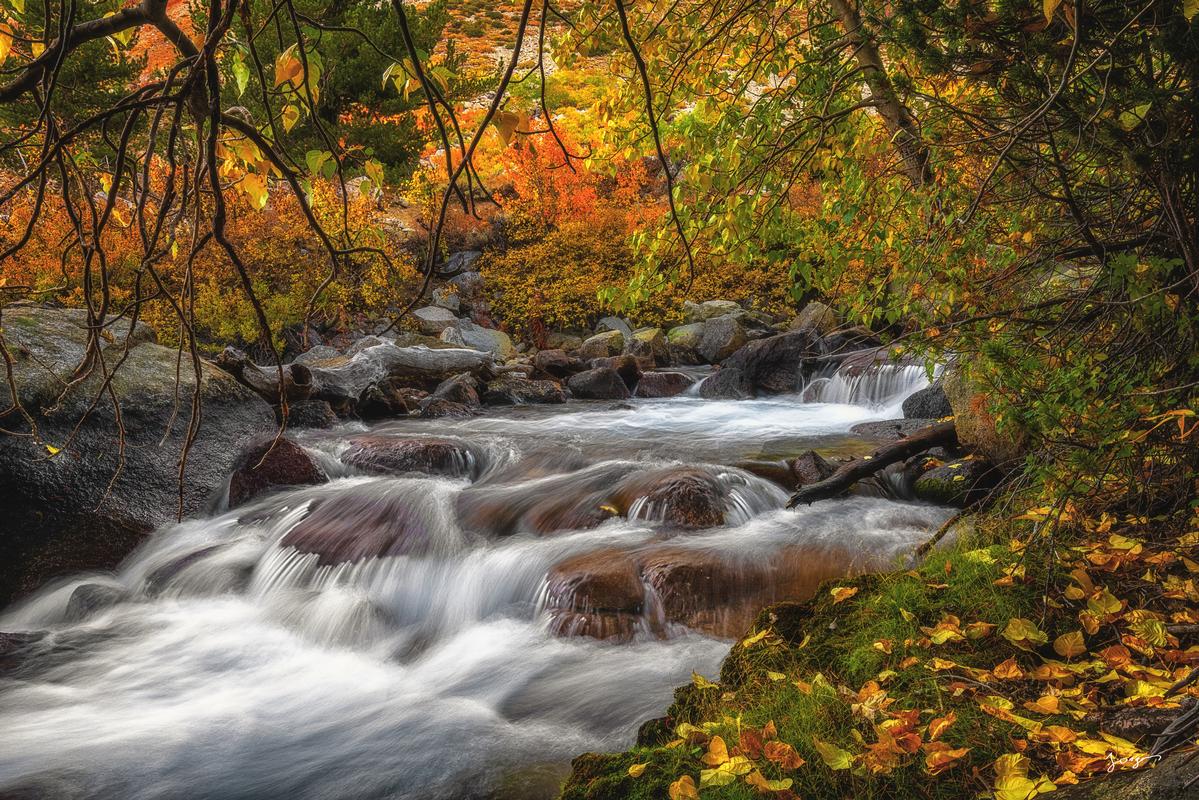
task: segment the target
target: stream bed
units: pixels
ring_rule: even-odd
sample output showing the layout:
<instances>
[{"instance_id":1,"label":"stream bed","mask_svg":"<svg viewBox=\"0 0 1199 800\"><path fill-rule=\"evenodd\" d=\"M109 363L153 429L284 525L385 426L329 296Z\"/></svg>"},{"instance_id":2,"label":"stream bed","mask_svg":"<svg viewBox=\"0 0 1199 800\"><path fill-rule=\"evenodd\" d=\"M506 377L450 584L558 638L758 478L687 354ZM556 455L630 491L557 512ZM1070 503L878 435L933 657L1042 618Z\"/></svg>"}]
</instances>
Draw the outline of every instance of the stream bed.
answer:
<instances>
[{"instance_id":1,"label":"stream bed","mask_svg":"<svg viewBox=\"0 0 1199 800\"><path fill-rule=\"evenodd\" d=\"M363 426L294 434L332 479L327 484L273 493L239 508L162 529L114 574L74 576L0 613L0 632L37 632L30 656L0 679L0 796L40 798L315 798L553 798L574 754L627 747L641 721L662 714L675 688L695 671L710 677L756 607L707 608L680 622L647 582L645 604L621 639L567 636L553 618L550 574L556 564L590 554L670 552L721 564L729 575L786 575L784 595L832 575L888 568L903 561L950 513L941 507L855 496L787 511L785 490L734 465L745 459L774 460L815 448L827 456L861 454L874 446L849 433L853 424L898 417L901 399L927 383L909 367L849 384L835 376L794 396L744 401L707 401L696 398L518 407L467 420L400 420L369 428L372 437L452 436L470 447L464 477L363 474L338 459ZM660 509L644 499L599 524L536 531L525 524L546 502L558 509L588 504L618 475L682 468L701 471L721 488L723 524L684 532L664 529ZM398 513L421 535L393 555L337 563L280 543L316 507L344 510L338 521L351 530L388 523Z\"/></svg>"}]
</instances>

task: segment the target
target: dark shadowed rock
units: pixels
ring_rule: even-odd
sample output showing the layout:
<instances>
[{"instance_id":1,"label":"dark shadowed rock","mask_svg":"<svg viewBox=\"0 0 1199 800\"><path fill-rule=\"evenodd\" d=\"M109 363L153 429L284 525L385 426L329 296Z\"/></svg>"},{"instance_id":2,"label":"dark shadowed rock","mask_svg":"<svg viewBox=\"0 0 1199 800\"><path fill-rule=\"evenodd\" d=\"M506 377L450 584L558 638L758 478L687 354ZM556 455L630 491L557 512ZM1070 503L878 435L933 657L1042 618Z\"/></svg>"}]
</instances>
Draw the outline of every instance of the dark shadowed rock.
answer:
<instances>
[{"instance_id":1,"label":"dark shadowed rock","mask_svg":"<svg viewBox=\"0 0 1199 800\"><path fill-rule=\"evenodd\" d=\"M700 396L706 399L746 399L752 397L752 387L747 377L736 367L722 367L715 373L707 378L700 384L699 391Z\"/></svg>"},{"instance_id":2,"label":"dark shadowed rock","mask_svg":"<svg viewBox=\"0 0 1199 800\"><path fill-rule=\"evenodd\" d=\"M121 406L125 451L118 449L119 428L111 403L102 393L102 370L96 369L58 400L88 348L85 311L9 305L0 320L11 353L19 400L35 419L40 439L0 434L0 503L4 519L0 550L0 606L54 576L84 569L112 569L154 528L175 518L180 508L178 462L188 432L189 402L197 380L187 364L176 376L177 350L155 344L151 330L140 324L130 333L128 321L115 321L98 341L109 368L123 358L109 385ZM276 429L271 406L229 374L203 361L199 378L203 423L192 445L183 478L182 512L186 516L206 510L210 496L223 488L242 441ZM19 433L29 432L23 415L12 412L0 420L0 427ZM0 397L9 397L11 390L0 368Z\"/></svg>"},{"instance_id":3,"label":"dark shadowed rock","mask_svg":"<svg viewBox=\"0 0 1199 800\"><path fill-rule=\"evenodd\" d=\"M301 553L317 555L319 563L329 565L381 557L425 554L432 539L429 523L404 499L392 496L360 495L352 491L323 499L315 504L307 516L293 527L280 541L280 547L292 547Z\"/></svg>"},{"instance_id":4,"label":"dark shadowed rock","mask_svg":"<svg viewBox=\"0 0 1199 800\"><path fill-rule=\"evenodd\" d=\"M326 429L335 425L339 418L327 400L310 400L305 403L289 406L288 427L298 429Z\"/></svg>"},{"instance_id":5,"label":"dark shadowed rock","mask_svg":"<svg viewBox=\"0 0 1199 800\"><path fill-rule=\"evenodd\" d=\"M483 401L489 405L557 404L566 402L567 397L560 384L547 380L533 380L514 374L506 374L489 381L483 396Z\"/></svg>"},{"instance_id":6,"label":"dark shadowed rock","mask_svg":"<svg viewBox=\"0 0 1199 800\"><path fill-rule=\"evenodd\" d=\"M752 342L739 349L722 363L721 369L735 368L741 372L749 392L756 394L777 394L798 392L803 383L805 376L810 375L814 368L815 360L821 353L819 336L812 330L800 330L773 336Z\"/></svg>"},{"instance_id":7,"label":"dark shadowed rock","mask_svg":"<svg viewBox=\"0 0 1199 800\"><path fill-rule=\"evenodd\" d=\"M823 351L827 354L840 354L858 351L865 349L878 349L882 343L878 336L865 327L853 327L835 331L824 336L821 342Z\"/></svg>"},{"instance_id":8,"label":"dark shadowed rock","mask_svg":"<svg viewBox=\"0 0 1199 800\"><path fill-rule=\"evenodd\" d=\"M72 593L68 601L65 614L68 621L80 621L90 617L98 612L121 603L129 597L129 593L120 587L96 583L89 583L78 586Z\"/></svg>"},{"instance_id":9,"label":"dark shadowed rock","mask_svg":"<svg viewBox=\"0 0 1199 800\"><path fill-rule=\"evenodd\" d=\"M914 481L913 490L917 499L939 504L964 507L982 498L998 484L1001 475L989 461L981 458L969 457L946 462L923 473Z\"/></svg>"},{"instance_id":10,"label":"dark shadowed rock","mask_svg":"<svg viewBox=\"0 0 1199 800\"><path fill-rule=\"evenodd\" d=\"M642 365L635 356L627 354L617 356L592 360L588 365L589 369L610 368L617 372L631 393L635 389L642 375Z\"/></svg>"},{"instance_id":11,"label":"dark shadowed rock","mask_svg":"<svg viewBox=\"0 0 1199 800\"><path fill-rule=\"evenodd\" d=\"M937 382L927 388L916 391L903 402L902 407L904 417L908 419L939 419L953 415L953 410L941 384Z\"/></svg>"},{"instance_id":12,"label":"dark shadowed rock","mask_svg":"<svg viewBox=\"0 0 1199 800\"><path fill-rule=\"evenodd\" d=\"M688 375L680 372L646 372L641 377L637 385L635 396L641 398L662 398L673 397L685 393L696 381Z\"/></svg>"},{"instance_id":13,"label":"dark shadowed rock","mask_svg":"<svg viewBox=\"0 0 1199 800\"><path fill-rule=\"evenodd\" d=\"M423 419L444 418L468 418L480 413L473 407L436 397L430 397L421 402L418 416Z\"/></svg>"},{"instance_id":14,"label":"dark shadowed rock","mask_svg":"<svg viewBox=\"0 0 1199 800\"><path fill-rule=\"evenodd\" d=\"M665 365L669 363L669 351L668 342L665 332L660 328L646 328L635 331L626 339L625 352L635 356L643 362L647 361L657 365Z\"/></svg>"},{"instance_id":15,"label":"dark shadowed rock","mask_svg":"<svg viewBox=\"0 0 1199 800\"><path fill-rule=\"evenodd\" d=\"M831 463L814 451L808 451L795 459L791 465L791 471L797 484L801 486L817 483L831 476L836 470L837 466Z\"/></svg>"},{"instance_id":16,"label":"dark shadowed rock","mask_svg":"<svg viewBox=\"0 0 1199 800\"><path fill-rule=\"evenodd\" d=\"M547 607L551 616L551 630L558 635L626 640L632 636L643 610L645 592L636 562L626 553L616 550L603 550L571 558L553 567L547 577Z\"/></svg>"},{"instance_id":17,"label":"dark shadowed rock","mask_svg":"<svg viewBox=\"0 0 1199 800\"><path fill-rule=\"evenodd\" d=\"M441 400L470 407L480 406L480 398L478 392L478 381L472 376L468 374L461 374L448 378L436 387L430 398ZM422 400L422 410L425 405Z\"/></svg>"},{"instance_id":18,"label":"dark shadowed rock","mask_svg":"<svg viewBox=\"0 0 1199 800\"><path fill-rule=\"evenodd\" d=\"M533 364L536 372L554 379L563 380L574 374L582 371L587 368L580 359L569 356L562 349L550 349L539 351L534 357Z\"/></svg>"},{"instance_id":19,"label":"dark shadowed rock","mask_svg":"<svg viewBox=\"0 0 1199 800\"><path fill-rule=\"evenodd\" d=\"M365 435L350 439L350 447L341 455L341 460L348 465L367 472L379 474L399 474L415 472L456 477L476 476L480 470L480 457L470 445L456 440L432 437L416 438L404 438L381 435Z\"/></svg>"},{"instance_id":20,"label":"dark shadowed rock","mask_svg":"<svg viewBox=\"0 0 1199 800\"><path fill-rule=\"evenodd\" d=\"M229 481L228 506L233 509L267 492L282 488L325 483L328 479L324 472L304 449L289 439L267 435L247 444L239 454Z\"/></svg>"},{"instance_id":21,"label":"dark shadowed rock","mask_svg":"<svg viewBox=\"0 0 1199 800\"><path fill-rule=\"evenodd\" d=\"M819 301L811 301L797 314L790 324L791 330L810 330L820 334L828 333L835 329L838 323L836 315L829 306Z\"/></svg>"},{"instance_id":22,"label":"dark shadowed rock","mask_svg":"<svg viewBox=\"0 0 1199 800\"><path fill-rule=\"evenodd\" d=\"M355 407L357 415L364 420L376 420L407 416L418 408L413 392L400 390L388 379L367 387L358 398Z\"/></svg>"},{"instance_id":23,"label":"dark shadowed rock","mask_svg":"<svg viewBox=\"0 0 1199 800\"><path fill-rule=\"evenodd\" d=\"M574 396L581 399L627 399L630 395L628 388L617 371L609 367L594 368L573 376L567 382L568 387Z\"/></svg>"}]
</instances>

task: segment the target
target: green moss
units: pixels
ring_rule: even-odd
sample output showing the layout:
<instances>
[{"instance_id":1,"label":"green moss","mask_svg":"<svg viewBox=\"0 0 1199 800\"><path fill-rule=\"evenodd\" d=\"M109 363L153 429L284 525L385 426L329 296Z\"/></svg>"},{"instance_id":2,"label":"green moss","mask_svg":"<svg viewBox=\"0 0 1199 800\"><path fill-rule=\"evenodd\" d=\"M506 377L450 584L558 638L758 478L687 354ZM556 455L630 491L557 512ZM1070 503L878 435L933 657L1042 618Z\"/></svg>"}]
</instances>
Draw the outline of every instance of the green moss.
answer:
<instances>
[{"instance_id":1,"label":"green moss","mask_svg":"<svg viewBox=\"0 0 1199 800\"><path fill-rule=\"evenodd\" d=\"M900 708L926 711L923 721L952 707L958 719L943 738L954 747L971 747L970 763L983 766L1010 749L1009 740L1022 731L979 710L974 702L952 702L951 673L928 669L929 659L939 657L977 668L990 668L1011 655L1010 645L995 632L981 639L924 648L915 643L947 613L959 617L964 625L978 620L1001 627L1010 617L1034 615L1039 607L1042 577L1033 575L1035 558L1025 561L1032 581L1003 588L994 584L1018 558L1005 546L991 543L1006 538L994 524L942 551L934 552L917 570L841 580L824 587L809 602L780 604L762 611L750 633L769 629L771 635L748 646L736 642L722 665L719 688L680 687L668 712L667 725L718 723L714 731L735 743L740 726L759 727L773 720L782 740L792 744L809 765L785 774L764 772L768 778L792 777L796 794L805 798L959 798L973 793L967 764L931 780L920 757L884 776L856 775L826 768L813 743L815 738L861 753L863 740L873 741L873 729L854 714L837 687L857 688L883 674L884 687ZM699 747L641 747L622 754L580 756L562 797L577 800L632 797L665 797L668 783L685 773L698 780ZM753 798L753 790L740 781L729 786L704 788L704 798ZM833 586L857 588L857 594L836 604L829 590ZM626 772L631 763L651 763L641 779L630 779ZM798 679L812 686L806 693L794 683ZM918 663L903 664L912 655Z\"/></svg>"}]
</instances>

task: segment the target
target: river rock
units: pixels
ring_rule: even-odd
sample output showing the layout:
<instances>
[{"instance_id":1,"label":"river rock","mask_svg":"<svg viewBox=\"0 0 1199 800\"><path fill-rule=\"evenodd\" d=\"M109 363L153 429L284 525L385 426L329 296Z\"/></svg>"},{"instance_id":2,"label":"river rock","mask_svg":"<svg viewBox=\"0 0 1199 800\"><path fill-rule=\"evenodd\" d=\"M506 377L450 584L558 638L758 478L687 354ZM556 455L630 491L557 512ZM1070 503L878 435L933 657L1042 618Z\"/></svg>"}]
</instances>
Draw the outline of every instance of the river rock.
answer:
<instances>
[{"instance_id":1,"label":"river rock","mask_svg":"<svg viewBox=\"0 0 1199 800\"><path fill-rule=\"evenodd\" d=\"M98 368L74 386L56 403L88 348L85 311L18 305L6 307L0 320L12 359L18 398L37 423L39 438L0 434L0 503L4 516L4 535L0 537L0 606L58 575L84 570L113 568L153 529L174 519L179 507L178 460L187 436L190 398L196 382L189 364L183 364L176 387L177 349L155 344L153 332L142 323L131 331L126 320L105 327L99 345L110 368L125 355L109 386L120 404L125 432L124 465L120 465L118 426ZM274 415L268 403L227 373L202 360L200 368L202 423L190 450L183 479L182 513L187 516L205 511L210 497L222 489L243 441L276 430ZM0 418L0 428L27 433L27 422L19 412ZM11 387L0 368L0 397L10 397Z\"/></svg>"},{"instance_id":2,"label":"river rock","mask_svg":"<svg viewBox=\"0 0 1199 800\"><path fill-rule=\"evenodd\" d=\"M613 331L620 332L623 338L628 338L632 336L633 331L631 326L627 321L617 317L611 316L607 316L600 319L596 325L595 332L600 333Z\"/></svg>"},{"instance_id":3,"label":"river rock","mask_svg":"<svg viewBox=\"0 0 1199 800\"><path fill-rule=\"evenodd\" d=\"M792 461L790 465L790 469L796 485L803 486L814 484L826 479L836 471L837 466L828 461L813 450L809 450Z\"/></svg>"},{"instance_id":4,"label":"river rock","mask_svg":"<svg viewBox=\"0 0 1199 800\"><path fill-rule=\"evenodd\" d=\"M492 328L483 327L468 320L459 320L445 330L455 329L466 347L489 353L499 360L508 360L517 354L516 348L508 334ZM443 330L443 339L446 334Z\"/></svg>"},{"instance_id":5,"label":"river rock","mask_svg":"<svg viewBox=\"0 0 1199 800\"><path fill-rule=\"evenodd\" d=\"M631 393L636 387L642 375L642 366L636 357L626 354L617 356L592 360L588 365L589 369L610 368L617 372Z\"/></svg>"},{"instance_id":6,"label":"river rock","mask_svg":"<svg viewBox=\"0 0 1199 800\"><path fill-rule=\"evenodd\" d=\"M566 395L559 383L546 380L533 380L513 374L506 374L489 381L482 400L489 405L557 404L566 402Z\"/></svg>"},{"instance_id":7,"label":"river rock","mask_svg":"<svg viewBox=\"0 0 1199 800\"><path fill-rule=\"evenodd\" d=\"M458 292L457 287L452 284L433 290L432 295L433 305L447 310L456 313L460 311L461 303Z\"/></svg>"},{"instance_id":8,"label":"river rock","mask_svg":"<svg viewBox=\"0 0 1199 800\"><path fill-rule=\"evenodd\" d=\"M669 363L669 349L668 342L665 332L660 328L648 328L635 331L626 339L625 353L635 356L640 360L647 361L652 365L665 365Z\"/></svg>"},{"instance_id":9,"label":"river rock","mask_svg":"<svg viewBox=\"0 0 1199 800\"><path fill-rule=\"evenodd\" d=\"M412 398L410 394L403 392L387 378L366 387L353 404L355 412L362 420L377 420L405 416L416 410L418 400Z\"/></svg>"},{"instance_id":10,"label":"river rock","mask_svg":"<svg viewBox=\"0 0 1199 800\"><path fill-rule=\"evenodd\" d=\"M582 371L586 368L580 359L569 356L561 349L549 349L540 351L534 356L533 365L536 372L554 379L563 380L574 374Z\"/></svg>"},{"instance_id":11,"label":"river rock","mask_svg":"<svg viewBox=\"0 0 1199 800\"><path fill-rule=\"evenodd\" d=\"M239 454L229 481L228 496L228 508L235 508L267 492L282 488L325 483L329 478L304 449L289 439L266 435L244 446Z\"/></svg>"},{"instance_id":12,"label":"river rock","mask_svg":"<svg viewBox=\"0 0 1199 800\"><path fill-rule=\"evenodd\" d=\"M704 325L701 321L671 328L667 334L667 345L697 351L703 337Z\"/></svg>"},{"instance_id":13,"label":"river rock","mask_svg":"<svg viewBox=\"0 0 1199 800\"><path fill-rule=\"evenodd\" d=\"M627 516L681 529L702 529L723 525L725 520L726 503L722 488L712 474L700 469L685 467L667 467L633 474L619 483L612 496L615 506Z\"/></svg>"},{"instance_id":14,"label":"river rock","mask_svg":"<svg viewBox=\"0 0 1199 800\"><path fill-rule=\"evenodd\" d=\"M710 300L698 304L690 301L684 301L683 315L686 323L701 323L713 318L736 313L743 310L740 305L735 302L726 300Z\"/></svg>"},{"instance_id":15,"label":"river rock","mask_svg":"<svg viewBox=\"0 0 1199 800\"><path fill-rule=\"evenodd\" d=\"M747 399L752 397L752 386L748 379L740 369L731 366L720 368L712 375L704 379L699 387L699 395L706 399Z\"/></svg>"},{"instance_id":16,"label":"river rock","mask_svg":"<svg viewBox=\"0 0 1199 800\"><path fill-rule=\"evenodd\" d=\"M78 586L71 594L66 607L65 616L68 621L79 621L87 619L99 612L125 601L130 595L128 591L120 586L101 583L87 583Z\"/></svg>"},{"instance_id":17,"label":"river rock","mask_svg":"<svg viewBox=\"0 0 1199 800\"><path fill-rule=\"evenodd\" d=\"M780 334L748 343L726 359L721 366L722 370L732 368L739 369L748 394L780 394L798 392L805 378L813 372L815 363L821 352L819 337L809 329Z\"/></svg>"},{"instance_id":18,"label":"river rock","mask_svg":"<svg viewBox=\"0 0 1199 800\"><path fill-rule=\"evenodd\" d=\"M917 499L942 505L964 507L983 498L999 481L999 474L992 464L984 459L975 457L968 457L949 461L924 472L914 482L913 491Z\"/></svg>"},{"instance_id":19,"label":"river rock","mask_svg":"<svg viewBox=\"0 0 1199 800\"><path fill-rule=\"evenodd\" d=\"M417 309L411 313L417 323L422 334L437 336L446 328L456 323L458 319L453 312L446 308L434 305Z\"/></svg>"},{"instance_id":20,"label":"river rock","mask_svg":"<svg viewBox=\"0 0 1199 800\"><path fill-rule=\"evenodd\" d=\"M478 381L471 375L464 373L448 378L438 385L428 400L433 399L441 400L469 407L477 407L481 404L478 392ZM422 410L426 403L422 401Z\"/></svg>"},{"instance_id":21,"label":"river rock","mask_svg":"<svg viewBox=\"0 0 1199 800\"><path fill-rule=\"evenodd\" d=\"M607 331L593 336L585 340L578 349L577 356L586 361L598 358L605 358L618 355L624 350L624 335L619 331Z\"/></svg>"},{"instance_id":22,"label":"river rock","mask_svg":"<svg viewBox=\"0 0 1199 800\"><path fill-rule=\"evenodd\" d=\"M423 419L446 418L466 418L474 416L478 413L477 407L455 402L441 398L431 396L421 401L418 416Z\"/></svg>"},{"instance_id":23,"label":"river rock","mask_svg":"<svg viewBox=\"0 0 1199 800\"><path fill-rule=\"evenodd\" d=\"M328 401L318 399L299 404L289 406L287 423L289 428L296 429L326 429L335 425L339 418Z\"/></svg>"},{"instance_id":24,"label":"river rock","mask_svg":"<svg viewBox=\"0 0 1199 800\"><path fill-rule=\"evenodd\" d=\"M632 637L644 609L644 589L637 564L629 554L615 549L607 549L570 558L554 566L546 578L546 605L551 617L550 629L559 636L587 636L592 638L626 640Z\"/></svg>"},{"instance_id":25,"label":"river rock","mask_svg":"<svg viewBox=\"0 0 1199 800\"><path fill-rule=\"evenodd\" d=\"M676 396L685 393L696 381L688 375L680 372L664 371L660 372L649 372L643 373L637 385L634 395L640 398L664 398Z\"/></svg>"},{"instance_id":26,"label":"river rock","mask_svg":"<svg viewBox=\"0 0 1199 800\"><path fill-rule=\"evenodd\" d=\"M303 554L315 554L323 566L391 556L419 556L428 551L432 538L430 523L422 515L404 496L346 492L315 501L306 516L279 541L279 547L292 548Z\"/></svg>"},{"instance_id":27,"label":"river rock","mask_svg":"<svg viewBox=\"0 0 1199 800\"><path fill-rule=\"evenodd\" d=\"M864 327L858 326L835 331L824 336L820 342L825 353L830 355L841 354L867 349L876 349L882 346L882 342L875 333Z\"/></svg>"},{"instance_id":28,"label":"river rock","mask_svg":"<svg viewBox=\"0 0 1199 800\"><path fill-rule=\"evenodd\" d=\"M791 330L811 330L821 334L829 333L836 329L838 322L835 312L827 305L818 301L810 301L792 320L789 326Z\"/></svg>"},{"instance_id":29,"label":"river rock","mask_svg":"<svg viewBox=\"0 0 1199 800\"><path fill-rule=\"evenodd\" d=\"M620 400L629 398L630 394L627 386L618 372L610 367L600 367L582 372L571 377L567 382L567 386L575 397L582 399Z\"/></svg>"},{"instance_id":30,"label":"river rock","mask_svg":"<svg viewBox=\"0 0 1199 800\"><path fill-rule=\"evenodd\" d=\"M404 438L375 434L356 436L350 440L350 447L340 456L343 463L369 473L380 474L401 474L414 472L455 477L477 476L481 467L479 454L468 445L457 440L435 437Z\"/></svg>"},{"instance_id":31,"label":"river rock","mask_svg":"<svg viewBox=\"0 0 1199 800\"><path fill-rule=\"evenodd\" d=\"M510 483L475 484L458 493L456 507L459 524L465 531L488 537L505 537L520 533L552 534L560 531L591 529L620 512L607 499L611 488L630 472L631 465L621 462L607 462L584 469L582 462L570 464L568 453L555 453L553 462L539 470L535 459L519 461L521 481ZM573 468L572 472L560 473L562 467ZM509 468L502 477L514 478ZM526 479L538 477L545 479L531 483ZM567 462L561 460L565 454Z\"/></svg>"},{"instance_id":32,"label":"river rock","mask_svg":"<svg viewBox=\"0 0 1199 800\"><path fill-rule=\"evenodd\" d=\"M902 407L904 417L910 419L941 419L953 415L953 410L939 381L928 387L917 391L904 400Z\"/></svg>"},{"instance_id":33,"label":"river rock","mask_svg":"<svg viewBox=\"0 0 1199 800\"><path fill-rule=\"evenodd\" d=\"M696 350L706 362L714 364L726 359L747 343L748 337L744 328L734 315L725 315L712 318L703 323L703 334Z\"/></svg>"},{"instance_id":34,"label":"river rock","mask_svg":"<svg viewBox=\"0 0 1199 800\"><path fill-rule=\"evenodd\" d=\"M571 333L563 332L549 332L546 337L546 347L549 349L556 349L571 352L576 350L582 345L583 337Z\"/></svg>"}]
</instances>

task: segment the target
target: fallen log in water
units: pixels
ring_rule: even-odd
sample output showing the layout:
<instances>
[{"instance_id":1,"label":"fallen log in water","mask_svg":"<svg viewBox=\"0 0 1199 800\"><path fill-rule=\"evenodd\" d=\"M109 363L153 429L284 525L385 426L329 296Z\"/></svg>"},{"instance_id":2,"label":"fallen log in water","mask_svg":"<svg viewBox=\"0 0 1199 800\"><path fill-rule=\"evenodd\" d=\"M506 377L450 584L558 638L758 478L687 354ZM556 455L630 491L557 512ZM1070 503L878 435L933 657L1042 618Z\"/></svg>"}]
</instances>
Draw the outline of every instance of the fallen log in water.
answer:
<instances>
[{"instance_id":1,"label":"fallen log in water","mask_svg":"<svg viewBox=\"0 0 1199 800\"><path fill-rule=\"evenodd\" d=\"M839 495L860 480L874 474L891 464L938 446L956 446L956 431L954 421L933 424L908 436L878 449L872 455L846 463L824 480L802 487L793 494L786 506L790 508Z\"/></svg>"}]
</instances>

